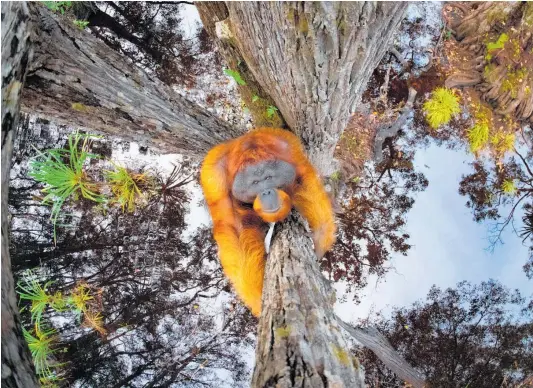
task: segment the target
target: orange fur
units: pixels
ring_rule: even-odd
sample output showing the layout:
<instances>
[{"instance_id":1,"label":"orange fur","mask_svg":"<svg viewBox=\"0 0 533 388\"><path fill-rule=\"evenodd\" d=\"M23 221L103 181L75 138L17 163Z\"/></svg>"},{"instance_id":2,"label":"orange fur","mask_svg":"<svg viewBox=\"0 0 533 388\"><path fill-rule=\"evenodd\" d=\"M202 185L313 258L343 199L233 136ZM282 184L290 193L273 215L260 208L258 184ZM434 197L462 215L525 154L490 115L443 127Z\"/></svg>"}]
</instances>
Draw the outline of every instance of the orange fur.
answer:
<instances>
[{"instance_id":1,"label":"orange fur","mask_svg":"<svg viewBox=\"0 0 533 388\"><path fill-rule=\"evenodd\" d=\"M278 189L277 191L280 198L282 202L280 209L274 213L268 212L264 212L259 198L256 198L253 204L253 208L258 215L266 222L276 222L284 220L289 214L292 208L292 202L288 194L283 191Z\"/></svg>"},{"instance_id":2,"label":"orange fur","mask_svg":"<svg viewBox=\"0 0 533 388\"><path fill-rule=\"evenodd\" d=\"M201 171L201 183L213 222L213 233L219 249L219 255L224 272L232 283L238 295L256 316L260 315L265 259L264 239L265 235L264 222L275 222L283 220L290 212L292 205L307 219L314 234L313 238L316 254L320 257L334 244L336 230L331 203L314 168L306 157L299 139L293 134L283 129L271 128L258 128L238 138L215 147L209 152L204 160ZM282 202L281 209L274 214L262 212L260 202L256 200L252 209L244 208L231 196L231 185L237 173L245 167L261 161L274 159L282 160L296 167L296 182L285 191L277 189Z\"/></svg>"}]
</instances>

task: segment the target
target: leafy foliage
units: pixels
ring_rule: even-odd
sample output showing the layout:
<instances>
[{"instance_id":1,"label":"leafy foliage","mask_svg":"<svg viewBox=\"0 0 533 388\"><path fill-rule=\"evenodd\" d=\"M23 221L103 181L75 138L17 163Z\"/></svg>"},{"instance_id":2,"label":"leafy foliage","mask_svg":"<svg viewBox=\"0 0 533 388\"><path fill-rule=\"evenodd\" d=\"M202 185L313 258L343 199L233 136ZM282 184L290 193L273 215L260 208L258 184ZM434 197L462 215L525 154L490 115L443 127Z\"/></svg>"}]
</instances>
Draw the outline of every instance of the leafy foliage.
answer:
<instances>
[{"instance_id":1,"label":"leafy foliage","mask_svg":"<svg viewBox=\"0 0 533 388\"><path fill-rule=\"evenodd\" d=\"M83 312L85 317L84 326L91 328L105 336L106 332L103 326L103 318L101 314L88 306L89 301L94 299L85 284L81 283L73 289L69 296L65 296L59 291L49 294L49 289L53 281L48 281L42 287L33 271L28 270L23 273L22 278L18 283L18 293L21 301L31 301L30 311L32 324L34 321L34 331L30 332L23 327L23 334L32 354L34 364L43 387L55 387L60 378L62 364L54 362L52 355L56 352L57 338L55 329L43 330L42 316L49 307L56 312L73 312L79 315ZM26 311L23 306L21 312Z\"/></svg>"},{"instance_id":2,"label":"leafy foliage","mask_svg":"<svg viewBox=\"0 0 533 388\"><path fill-rule=\"evenodd\" d=\"M70 311L79 316L83 313L90 313L90 308L89 304L94 298L87 283L82 282L72 289L69 295L65 295L59 291L53 293L49 292L49 288L53 283L53 281L48 281L42 286L37 279L37 275L31 270L25 270L21 279L17 284L19 297L23 301L30 301L31 305L30 310L32 323L34 323L37 330L40 329L42 317L47 308L50 308L56 312L60 312Z\"/></svg>"},{"instance_id":3,"label":"leafy foliage","mask_svg":"<svg viewBox=\"0 0 533 388\"><path fill-rule=\"evenodd\" d=\"M276 113L278 110L278 108L274 106L271 105L267 107L267 109L266 114L269 119L273 118Z\"/></svg>"},{"instance_id":4,"label":"leafy foliage","mask_svg":"<svg viewBox=\"0 0 533 388\"><path fill-rule=\"evenodd\" d=\"M60 310L64 306L63 302L59 302L58 298L54 298L54 296L48 293L48 289L52 283L51 281L46 282L42 287L40 283L36 278L36 275L30 270L24 272L21 280L16 284L19 290L18 293L21 300L26 300L31 302L31 306L30 308L32 323L35 323L35 327L39 329L41 325L41 321L43 313L49 305L56 307L59 305Z\"/></svg>"},{"instance_id":5,"label":"leafy foliage","mask_svg":"<svg viewBox=\"0 0 533 388\"><path fill-rule=\"evenodd\" d=\"M509 40L509 36L505 33L502 33L495 42L488 42L486 45L487 53L485 57L488 62L492 59L492 55L495 51L503 49L505 47L505 43Z\"/></svg>"},{"instance_id":6,"label":"leafy foliage","mask_svg":"<svg viewBox=\"0 0 533 388\"><path fill-rule=\"evenodd\" d=\"M508 72L505 78L502 83L502 90L506 92L509 91L512 98L517 98L519 90L523 82L528 82L529 70L525 68L521 68L514 71Z\"/></svg>"},{"instance_id":7,"label":"leafy foliage","mask_svg":"<svg viewBox=\"0 0 533 388\"><path fill-rule=\"evenodd\" d=\"M54 227L54 239L56 238L55 233L55 226L64 204L67 199L81 195L82 197L95 202L104 202L104 197L97 190L97 186L93 183L89 181L84 171L84 164L90 159L98 158L96 155L87 152L89 139L93 136L87 134L83 135L77 132L68 137L68 149L52 149L48 150L43 153L38 151L38 158L31 163L31 169L28 175L32 177L37 181L45 184L43 191L47 195L42 199L43 203L52 203L51 217Z\"/></svg>"},{"instance_id":8,"label":"leafy foliage","mask_svg":"<svg viewBox=\"0 0 533 388\"><path fill-rule=\"evenodd\" d=\"M53 367L57 366L52 359L53 354L55 353L54 344L56 340L55 335L56 331L52 329L46 330L35 326L35 330L32 332L27 331L24 327L22 328L24 337L29 347L36 370L37 374L43 379L50 380L56 376Z\"/></svg>"},{"instance_id":9,"label":"leafy foliage","mask_svg":"<svg viewBox=\"0 0 533 388\"><path fill-rule=\"evenodd\" d=\"M405 216L414 204L413 194L424 190L428 183L423 174L417 173L406 163L402 168L398 165L390 179L384 179L383 172L367 170L367 175L361 179L350 182L342 199L343 210L337 214L339 226L337 243L333 247L320 261L321 269L334 281L342 281L347 283L347 292L353 292L365 288L369 274L375 274L382 277L388 270L387 263L393 251L405 255L410 248L408 241L409 235L403 231L406 221Z\"/></svg>"},{"instance_id":10,"label":"leafy foliage","mask_svg":"<svg viewBox=\"0 0 533 388\"><path fill-rule=\"evenodd\" d=\"M515 387L533 372L533 327L531 323L533 311L533 303L528 305L523 297L516 291L512 292L493 280L474 286L467 282L460 282L455 289L450 288L442 290L435 286L430 289L425 302L418 302L407 308L395 308L390 318L379 314L368 323L376 326L411 364L425 375L429 385L433 387L465 387L474 388ZM402 381L384 366L371 351L365 349L358 353L365 368L365 378L369 387L402 386Z\"/></svg>"},{"instance_id":11,"label":"leafy foliage","mask_svg":"<svg viewBox=\"0 0 533 388\"><path fill-rule=\"evenodd\" d=\"M68 302L72 307L72 309L79 317L83 313L88 311L88 303L94 299L90 292L89 288L85 282L81 282L74 288L69 297Z\"/></svg>"},{"instance_id":12,"label":"leafy foliage","mask_svg":"<svg viewBox=\"0 0 533 388\"><path fill-rule=\"evenodd\" d=\"M98 332L101 336L105 336L107 334L107 330L104 328L103 321L103 317L101 313L96 311L85 311L84 317L83 326L90 328Z\"/></svg>"},{"instance_id":13,"label":"leafy foliage","mask_svg":"<svg viewBox=\"0 0 533 388\"><path fill-rule=\"evenodd\" d=\"M467 197L466 206L472 209L474 221L492 220L494 221L489 230L489 240L491 250L498 243L502 242L501 235L504 229L511 223L515 222L515 215L520 205L526 213L530 207L533 193L533 172L530 166L533 154L530 152L524 156L514 148L513 155L506 158L499 163L491 166L480 159L471 164L474 171L470 174L463 176L460 183L459 193ZM533 238L531 240L530 251L533 250ZM530 267L525 267L526 272ZM518 235L517 229L513 228Z\"/></svg>"},{"instance_id":14,"label":"leafy foliage","mask_svg":"<svg viewBox=\"0 0 533 388\"><path fill-rule=\"evenodd\" d=\"M135 209L135 205L136 199L140 197L142 193L139 187L147 183L148 178L146 173L140 174L134 173L121 166L115 166L116 171L106 171L106 178L110 185L116 201L121 205L123 211L133 212Z\"/></svg>"},{"instance_id":15,"label":"leafy foliage","mask_svg":"<svg viewBox=\"0 0 533 388\"><path fill-rule=\"evenodd\" d=\"M533 210L530 205L526 210L525 214L523 217L523 221L524 225L521 231L520 237L524 239L524 240L533 236Z\"/></svg>"},{"instance_id":16,"label":"leafy foliage","mask_svg":"<svg viewBox=\"0 0 533 388\"><path fill-rule=\"evenodd\" d=\"M495 152L497 156L502 156L506 153L513 150L515 143L516 139L514 133L509 133L497 132L491 139L491 145Z\"/></svg>"},{"instance_id":17,"label":"leafy foliage","mask_svg":"<svg viewBox=\"0 0 533 388\"><path fill-rule=\"evenodd\" d=\"M447 124L452 118L456 114L460 113L459 98L449 89L438 87L433 92L431 98L426 101L423 106L427 121L432 129L436 129L442 125Z\"/></svg>"},{"instance_id":18,"label":"leafy foliage","mask_svg":"<svg viewBox=\"0 0 533 388\"><path fill-rule=\"evenodd\" d=\"M237 70L228 69L224 69L224 74L225 74L232 78L237 84L242 86L246 85L246 83L242 78L240 74Z\"/></svg>"},{"instance_id":19,"label":"leafy foliage","mask_svg":"<svg viewBox=\"0 0 533 388\"><path fill-rule=\"evenodd\" d=\"M59 11L62 15L63 14L69 9L72 7L72 1L42 1L43 4L49 9L54 12L55 12Z\"/></svg>"},{"instance_id":20,"label":"leafy foliage","mask_svg":"<svg viewBox=\"0 0 533 388\"><path fill-rule=\"evenodd\" d=\"M81 20L75 19L77 20L73 20L74 25L76 25L80 30L84 30L89 24L89 21L85 20Z\"/></svg>"},{"instance_id":21,"label":"leafy foliage","mask_svg":"<svg viewBox=\"0 0 533 388\"><path fill-rule=\"evenodd\" d=\"M502 190L507 194L514 195L516 192L516 187L513 180L505 180L502 185Z\"/></svg>"},{"instance_id":22,"label":"leafy foliage","mask_svg":"<svg viewBox=\"0 0 533 388\"><path fill-rule=\"evenodd\" d=\"M474 154L479 151L485 147L488 142L489 138L489 124L486 122L477 122L468 132L468 138L470 145L471 150Z\"/></svg>"}]
</instances>

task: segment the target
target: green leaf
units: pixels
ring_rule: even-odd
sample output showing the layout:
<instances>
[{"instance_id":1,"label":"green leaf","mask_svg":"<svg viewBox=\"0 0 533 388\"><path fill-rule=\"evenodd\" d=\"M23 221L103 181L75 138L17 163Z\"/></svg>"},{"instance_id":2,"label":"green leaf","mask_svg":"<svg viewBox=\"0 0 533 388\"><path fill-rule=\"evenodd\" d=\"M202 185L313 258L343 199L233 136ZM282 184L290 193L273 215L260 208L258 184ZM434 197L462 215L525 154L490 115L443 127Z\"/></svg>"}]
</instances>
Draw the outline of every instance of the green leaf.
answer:
<instances>
[{"instance_id":1,"label":"green leaf","mask_svg":"<svg viewBox=\"0 0 533 388\"><path fill-rule=\"evenodd\" d=\"M89 139L96 137L88 134L82 135L77 132L70 135L68 139L68 148L64 149L53 149L42 152L37 150L37 157L30 164L29 176L45 185L43 191L46 195L41 202L52 205L51 216L54 227L54 241L56 238L56 225L64 203L70 198L80 194L85 198L95 202L105 202L104 196L98 193L96 185L88 180L84 170L85 163L90 159L98 158L98 156L87 152Z\"/></svg>"},{"instance_id":2,"label":"green leaf","mask_svg":"<svg viewBox=\"0 0 533 388\"><path fill-rule=\"evenodd\" d=\"M105 175L111 187L111 189L115 197L115 201L121 205L123 211L134 212L136 199L142 195L139 185L145 184L148 180L146 173L138 174L128 171L125 167L115 166L116 171L106 171Z\"/></svg>"},{"instance_id":3,"label":"green leaf","mask_svg":"<svg viewBox=\"0 0 533 388\"><path fill-rule=\"evenodd\" d=\"M72 22L81 30L83 30L89 25L89 21L85 20L77 20L77 19Z\"/></svg>"},{"instance_id":4,"label":"green leaf","mask_svg":"<svg viewBox=\"0 0 533 388\"><path fill-rule=\"evenodd\" d=\"M255 95L252 97L252 102L255 102L259 100L259 96Z\"/></svg>"},{"instance_id":5,"label":"green leaf","mask_svg":"<svg viewBox=\"0 0 533 388\"><path fill-rule=\"evenodd\" d=\"M228 69L224 69L224 73L234 79L236 83L242 86L245 86L246 84L246 83L242 78L239 72L235 70Z\"/></svg>"},{"instance_id":6,"label":"green leaf","mask_svg":"<svg viewBox=\"0 0 533 388\"><path fill-rule=\"evenodd\" d=\"M460 113L459 98L449 89L439 87L434 90L430 98L424 103L423 108L426 115L426 119L431 128L436 129L440 126L448 123L454 115Z\"/></svg>"},{"instance_id":7,"label":"green leaf","mask_svg":"<svg viewBox=\"0 0 533 388\"><path fill-rule=\"evenodd\" d=\"M267 116L270 120L275 115L278 110L278 108L274 106L270 105L267 109Z\"/></svg>"},{"instance_id":8,"label":"green leaf","mask_svg":"<svg viewBox=\"0 0 533 388\"><path fill-rule=\"evenodd\" d=\"M505 43L509 40L509 36L505 33L502 33L496 41L487 43L486 48L487 46L487 51L489 54L499 49L503 49L505 45Z\"/></svg>"},{"instance_id":9,"label":"green leaf","mask_svg":"<svg viewBox=\"0 0 533 388\"><path fill-rule=\"evenodd\" d=\"M62 14L64 14L66 10L72 7L72 1L42 1L43 4L49 9L54 12L58 11Z\"/></svg>"}]
</instances>

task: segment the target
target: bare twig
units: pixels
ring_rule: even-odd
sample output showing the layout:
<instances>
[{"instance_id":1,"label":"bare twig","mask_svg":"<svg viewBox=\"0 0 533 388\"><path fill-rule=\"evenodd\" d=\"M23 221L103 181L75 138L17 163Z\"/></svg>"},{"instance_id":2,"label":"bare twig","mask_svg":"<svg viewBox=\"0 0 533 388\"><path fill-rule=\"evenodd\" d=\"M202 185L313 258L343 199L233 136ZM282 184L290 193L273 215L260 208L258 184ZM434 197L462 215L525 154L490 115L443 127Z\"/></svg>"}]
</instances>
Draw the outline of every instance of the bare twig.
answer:
<instances>
[{"instance_id":1,"label":"bare twig","mask_svg":"<svg viewBox=\"0 0 533 388\"><path fill-rule=\"evenodd\" d=\"M390 75L390 73L392 65L389 63L385 77L383 85L380 88L380 99L387 107L388 105L387 98L389 85Z\"/></svg>"},{"instance_id":2,"label":"bare twig","mask_svg":"<svg viewBox=\"0 0 533 388\"><path fill-rule=\"evenodd\" d=\"M533 173L528 164L525 158L520 154L516 148L514 148L515 153L518 155L526 168L530 176L533 177Z\"/></svg>"},{"instance_id":3,"label":"bare twig","mask_svg":"<svg viewBox=\"0 0 533 388\"><path fill-rule=\"evenodd\" d=\"M446 5L451 5L449 6L457 8L463 12L463 17L467 16L470 12L470 9L465 5L459 2L446 2Z\"/></svg>"},{"instance_id":4,"label":"bare twig","mask_svg":"<svg viewBox=\"0 0 533 388\"><path fill-rule=\"evenodd\" d=\"M447 28L447 23L444 23L443 27L441 31L441 33L437 42L434 49L434 55L437 56L439 51L439 47L445 32Z\"/></svg>"},{"instance_id":5,"label":"bare twig","mask_svg":"<svg viewBox=\"0 0 533 388\"><path fill-rule=\"evenodd\" d=\"M414 88L409 88L409 92L408 99L405 105L401 114L398 118L392 125L388 126L383 126L378 129L375 140L374 147L374 160L377 165L383 160L383 154L382 150L384 142L387 138L395 136L401 128L405 123L413 107L414 101L416 97L417 92Z\"/></svg>"},{"instance_id":6,"label":"bare twig","mask_svg":"<svg viewBox=\"0 0 533 388\"><path fill-rule=\"evenodd\" d=\"M389 50L398 60L402 65L404 71L406 71L410 67L409 63L405 60L401 53L394 47L391 47Z\"/></svg>"},{"instance_id":7,"label":"bare twig","mask_svg":"<svg viewBox=\"0 0 533 388\"><path fill-rule=\"evenodd\" d=\"M423 51L429 54L428 63L424 66L420 68L420 71L423 72L427 72L433 65L433 60L436 55L435 53L435 49L427 49Z\"/></svg>"}]
</instances>

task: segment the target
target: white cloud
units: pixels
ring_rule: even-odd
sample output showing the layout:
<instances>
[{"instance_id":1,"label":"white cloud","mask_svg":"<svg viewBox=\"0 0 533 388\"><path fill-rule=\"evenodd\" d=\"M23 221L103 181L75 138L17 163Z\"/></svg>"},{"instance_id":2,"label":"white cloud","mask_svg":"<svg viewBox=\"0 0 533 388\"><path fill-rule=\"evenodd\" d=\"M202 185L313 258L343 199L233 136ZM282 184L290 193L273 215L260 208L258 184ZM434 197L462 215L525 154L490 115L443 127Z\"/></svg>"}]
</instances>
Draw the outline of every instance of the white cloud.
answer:
<instances>
[{"instance_id":1,"label":"white cloud","mask_svg":"<svg viewBox=\"0 0 533 388\"><path fill-rule=\"evenodd\" d=\"M429 186L425 191L417 195L415 204L409 213L406 229L411 236L410 242L413 246L406 257L397 254L392 261L396 270L388 273L383 281L377 284L375 278L371 278L362 298L361 304L357 306L350 302L336 305L339 315L347 320L367 317L371 310L388 312L392 306L407 306L419 299L424 299L433 283L442 288L453 287L460 281L467 280L475 284L492 278L498 280L508 287L520 289L527 296L531 291L531 286L521 268L527 259L527 250L509 227L502 236L506 244L497 246L493 253L488 252L488 224L478 224L473 221L471 211L465 206L466 198L459 195L458 190L461 175L471 172L470 157L466 153L450 150L436 146L431 146L427 149L416 152L415 168L424 172L429 181ZM343 292L340 286L339 293Z\"/></svg>"}]
</instances>

